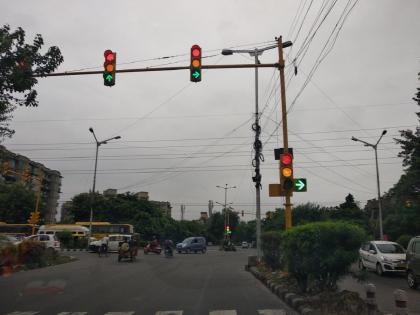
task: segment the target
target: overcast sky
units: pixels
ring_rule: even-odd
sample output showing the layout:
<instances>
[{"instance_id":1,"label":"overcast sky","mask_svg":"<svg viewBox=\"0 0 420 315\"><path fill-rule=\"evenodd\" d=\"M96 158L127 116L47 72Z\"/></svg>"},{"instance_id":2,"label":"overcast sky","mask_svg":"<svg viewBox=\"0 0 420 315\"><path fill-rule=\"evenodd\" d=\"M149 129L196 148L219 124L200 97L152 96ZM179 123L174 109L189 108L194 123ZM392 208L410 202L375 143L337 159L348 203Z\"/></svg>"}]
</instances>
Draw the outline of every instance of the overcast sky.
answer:
<instances>
[{"instance_id":1,"label":"overcast sky","mask_svg":"<svg viewBox=\"0 0 420 315\"><path fill-rule=\"evenodd\" d=\"M293 148L295 177L308 178L308 193L294 193L293 204L313 202L335 207L350 191L362 205L377 194L373 150L350 140L352 136L375 143L384 128L388 131L379 147L381 189L384 193L397 182L402 173L401 159L397 158L399 148L393 140L401 129L414 129L418 122L414 113L418 108L412 98L419 84L417 77L420 67L420 0L374 0L357 2L353 8L354 0L322 1L297 0L251 1L246 0L180 1L42 1L0 0L0 21L14 29L20 26L25 30L29 42L38 33L42 34L46 46L57 45L65 58L57 72L83 69L102 70L104 49L117 51L117 69L144 67L176 62L172 65L189 65L189 48L196 43L203 48L203 64L254 63L250 55L221 56L221 48L248 49L273 45L276 35L294 41L294 47L285 49L286 59L289 146ZM224 203L224 191L215 187L226 184L238 187L228 191L228 202L233 202L233 208L246 211L245 221L255 217L255 193L251 168L253 135L251 128L254 106L254 69L202 70L202 83L190 83L188 71L118 74L113 88L104 87L102 75L54 77L40 79L37 85L39 108L17 108L11 125L17 133L2 143L10 150L24 155L60 172L64 176L60 203L92 188L95 148L93 138L88 128L93 127L100 141L120 134L121 139L100 147L96 189L117 188L119 192L148 191L152 200L172 202L174 219L180 219L180 204L186 204L186 219L198 218L200 211L206 211L208 200L215 200L215 211L221 210L216 202ZM268 184L279 182L278 165L274 159L273 148L282 147L282 133L275 130L280 118L278 69L264 68L259 70L260 109L265 161L262 165L262 213L283 205L282 198L268 198ZM277 50L270 50L259 57L262 63L278 62ZM313 75L309 75L320 55L322 60ZM295 58L298 72L293 76L293 62ZM330 51L328 55L320 54L324 46ZM166 56L178 56L165 59L155 59Z\"/></svg>"}]
</instances>

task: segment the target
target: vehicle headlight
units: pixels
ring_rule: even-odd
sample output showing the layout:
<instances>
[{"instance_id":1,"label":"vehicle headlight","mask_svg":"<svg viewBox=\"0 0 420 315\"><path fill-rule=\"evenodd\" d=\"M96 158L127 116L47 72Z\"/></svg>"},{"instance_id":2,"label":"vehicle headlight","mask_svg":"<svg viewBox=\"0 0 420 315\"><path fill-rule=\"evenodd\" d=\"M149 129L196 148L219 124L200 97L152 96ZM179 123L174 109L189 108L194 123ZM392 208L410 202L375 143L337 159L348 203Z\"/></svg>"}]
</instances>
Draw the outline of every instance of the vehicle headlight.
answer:
<instances>
[{"instance_id":1,"label":"vehicle headlight","mask_svg":"<svg viewBox=\"0 0 420 315\"><path fill-rule=\"evenodd\" d=\"M393 263L393 260L386 257L382 256L382 260L385 262L389 263Z\"/></svg>"}]
</instances>

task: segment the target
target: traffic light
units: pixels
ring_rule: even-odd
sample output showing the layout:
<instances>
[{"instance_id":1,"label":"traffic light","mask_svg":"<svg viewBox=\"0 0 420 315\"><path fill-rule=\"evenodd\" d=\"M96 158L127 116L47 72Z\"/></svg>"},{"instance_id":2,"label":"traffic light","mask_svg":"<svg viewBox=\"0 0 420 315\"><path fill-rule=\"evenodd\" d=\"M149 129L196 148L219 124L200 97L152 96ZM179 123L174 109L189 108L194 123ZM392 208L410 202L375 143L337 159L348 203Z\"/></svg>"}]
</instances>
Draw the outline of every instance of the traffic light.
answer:
<instances>
[{"instance_id":1,"label":"traffic light","mask_svg":"<svg viewBox=\"0 0 420 315\"><path fill-rule=\"evenodd\" d=\"M38 224L38 223L40 219L40 212L36 211L35 212L31 212L31 215L29 220L28 221L29 224L33 224L34 225Z\"/></svg>"},{"instance_id":2,"label":"traffic light","mask_svg":"<svg viewBox=\"0 0 420 315\"><path fill-rule=\"evenodd\" d=\"M5 176L6 176L9 171L9 162L7 161L3 161L2 164L2 175Z\"/></svg>"},{"instance_id":3,"label":"traffic light","mask_svg":"<svg viewBox=\"0 0 420 315\"><path fill-rule=\"evenodd\" d=\"M104 59L105 57L104 66L104 71L103 75L104 81L104 85L107 86L111 87L111 86L115 85L115 81L116 63L116 53L111 51L112 50L106 50L104 53Z\"/></svg>"},{"instance_id":4,"label":"traffic light","mask_svg":"<svg viewBox=\"0 0 420 315\"><path fill-rule=\"evenodd\" d=\"M190 75L190 81L193 82L200 82L201 80L201 57L202 59L201 52L201 47L197 45L193 45L191 48L191 54Z\"/></svg>"},{"instance_id":5,"label":"traffic light","mask_svg":"<svg viewBox=\"0 0 420 315\"><path fill-rule=\"evenodd\" d=\"M229 236L231 233L229 225L227 225L226 228L226 234Z\"/></svg>"},{"instance_id":6,"label":"traffic light","mask_svg":"<svg viewBox=\"0 0 420 315\"><path fill-rule=\"evenodd\" d=\"M22 177L23 181L27 183L31 180L31 175L29 170L27 169L26 168L23 172Z\"/></svg>"},{"instance_id":7,"label":"traffic light","mask_svg":"<svg viewBox=\"0 0 420 315\"><path fill-rule=\"evenodd\" d=\"M280 155L280 181L281 187L284 192L289 193L293 192L294 188L293 171L293 155L289 153L284 153Z\"/></svg>"}]
</instances>

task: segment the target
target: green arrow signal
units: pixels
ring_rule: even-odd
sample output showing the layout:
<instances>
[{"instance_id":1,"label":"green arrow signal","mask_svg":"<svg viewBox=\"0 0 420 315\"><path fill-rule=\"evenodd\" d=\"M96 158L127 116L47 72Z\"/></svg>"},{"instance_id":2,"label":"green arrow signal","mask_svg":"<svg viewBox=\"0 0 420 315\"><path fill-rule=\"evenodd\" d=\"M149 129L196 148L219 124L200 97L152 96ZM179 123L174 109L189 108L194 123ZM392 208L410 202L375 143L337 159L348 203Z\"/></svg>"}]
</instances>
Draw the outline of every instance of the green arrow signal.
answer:
<instances>
[{"instance_id":1,"label":"green arrow signal","mask_svg":"<svg viewBox=\"0 0 420 315\"><path fill-rule=\"evenodd\" d=\"M306 178L296 178L298 179L294 179L294 191L297 192L302 192L307 191L307 187Z\"/></svg>"},{"instance_id":2,"label":"green arrow signal","mask_svg":"<svg viewBox=\"0 0 420 315\"><path fill-rule=\"evenodd\" d=\"M110 74L108 74L105 79L109 82L111 82L113 80L113 76Z\"/></svg>"},{"instance_id":3,"label":"green arrow signal","mask_svg":"<svg viewBox=\"0 0 420 315\"><path fill-rule=\"evenodd\" d=\"M196 79L200 76L200 74L197 70L193 72L192 76Z\"/></svg>"}]
</instances>

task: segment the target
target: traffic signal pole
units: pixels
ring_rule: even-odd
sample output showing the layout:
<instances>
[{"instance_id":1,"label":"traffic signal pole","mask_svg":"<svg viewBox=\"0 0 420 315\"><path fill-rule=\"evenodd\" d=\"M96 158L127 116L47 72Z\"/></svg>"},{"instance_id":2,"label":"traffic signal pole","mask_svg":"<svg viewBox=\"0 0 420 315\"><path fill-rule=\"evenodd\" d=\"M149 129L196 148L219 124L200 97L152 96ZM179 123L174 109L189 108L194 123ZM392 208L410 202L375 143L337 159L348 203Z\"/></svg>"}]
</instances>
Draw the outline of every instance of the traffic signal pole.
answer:
<instances>
[{"instance_id":1,"label":"traffic signal pole","mask_svg":"<svg viewBox=\"0 0 420 315\"><path fill-rule=\"evenodd\" d=\"M278 66L280 73L280 80L281 102L281 111L283 134L283 143L284 153L288 153L288 139L287 116L286 100L285 87L285 76L284 72L285 64L283 56L283 50L282 35L277 39L278 43L278 47L279 59ZM292 208L290 192L286 192L285 199L285 226L286 230L292 228L292 216L291 214ZM279 160L279 167L281 163Z\"/></svg>"}]
</instances>

